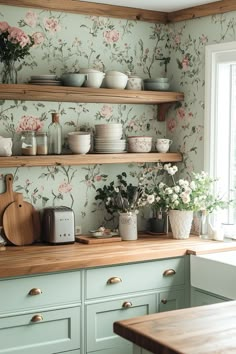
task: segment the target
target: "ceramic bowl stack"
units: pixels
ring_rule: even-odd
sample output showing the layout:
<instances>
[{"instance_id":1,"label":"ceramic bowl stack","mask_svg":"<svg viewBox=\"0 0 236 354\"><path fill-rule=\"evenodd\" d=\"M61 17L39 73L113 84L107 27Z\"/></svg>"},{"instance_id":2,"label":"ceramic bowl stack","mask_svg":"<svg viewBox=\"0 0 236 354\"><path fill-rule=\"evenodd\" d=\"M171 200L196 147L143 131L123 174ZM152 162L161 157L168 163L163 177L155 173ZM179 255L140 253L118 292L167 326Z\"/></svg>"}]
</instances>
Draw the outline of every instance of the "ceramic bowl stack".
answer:
<instances>
[{"instance_id":1,"label":"ceramic bowl stack","mask_svg":"<svg viewBox=\"0 0 236 354\"><path fill-rule=\"evenodd\" d=\"M125 152L126 148L126 140L122 138L122 124L115 124L109 123L111 124L99 124L95 125L95 151L98 153L121 153Z\"/></svg>"},{"instance_id":2,"label":"ceramic bowl stack","mask_svg":"<svg viewBox=\"0 0 236 354\"><path fill-rule=\"evenodd\" d=\"M91 145L91 135L89 132L75 131L76 132L72 132L68 133L68 144L71 151L76 154L85 154L89 152Z\"/></svg>"},{"instance_id":3,"label":"ceramic bowl stack","mask_svg":"<svg viewBox=\"0 0 236 354\"><path fill-rule=\"evenodd\" d=\"M144 81L144 88L145 90L158 91L168 91L170 86L169 81L168 83L168 78L164 77L160 78L156 78L146 79Z\"/></svg>"},{"instance_id":4,"label":"ceramic bowl stack","mask_svg":"<svg viewBox=\"0 0 236 354\"><path fill-rule=\"evenodd\" d=\"M60 79L58 79L56 75L52 74L53 75L49 74L45 75L35 75L31 76L29 82L27 83L34 85L42 85L57 86L62 85L62 83Z\"/></svg>"}]
</instances>

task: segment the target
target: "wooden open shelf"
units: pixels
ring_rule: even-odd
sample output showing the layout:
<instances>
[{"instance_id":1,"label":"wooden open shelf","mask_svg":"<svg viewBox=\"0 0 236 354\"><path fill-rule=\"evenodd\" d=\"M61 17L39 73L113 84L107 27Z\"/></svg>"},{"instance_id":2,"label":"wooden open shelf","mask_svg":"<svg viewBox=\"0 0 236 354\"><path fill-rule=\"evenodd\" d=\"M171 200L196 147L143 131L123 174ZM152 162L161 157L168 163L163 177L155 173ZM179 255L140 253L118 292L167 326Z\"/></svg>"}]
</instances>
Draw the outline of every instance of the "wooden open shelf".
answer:
<instances>
[{"instance_id":1,"label":"wooden open shelf","mask_svg":"<svg viewBox=\"0 0 236 354\"><path fill-rule=\"evenodd\" d=\"M165 114L171 104L180 101L184 100L184 94L180 92L147 91L119 90L114 89L98 88L73 87L59 86L45 86L25 84L0 84L0 100L48 101L59 102L69 102L92 103L128 104L158 104L159 106L158 120L162 121L165 120Z\"/></svg>"},{"instance_id":2,"label":"wooden open shelf","mask_svg":"<svg viewBox=\"0 0 236 354\"><path fill-rule=\"evenodd\" d=\"M29 167L52 166L78 165L101 164L110 164L133 163L141 163L148 162L146 163L161 162L182 162L182 153L158 153L152 152L150 153L131 153L109 154L105 154L67 155L57 155L35 156L22 156L0 157L0 168L19 167Z\"/></svg>"}]
</instances>

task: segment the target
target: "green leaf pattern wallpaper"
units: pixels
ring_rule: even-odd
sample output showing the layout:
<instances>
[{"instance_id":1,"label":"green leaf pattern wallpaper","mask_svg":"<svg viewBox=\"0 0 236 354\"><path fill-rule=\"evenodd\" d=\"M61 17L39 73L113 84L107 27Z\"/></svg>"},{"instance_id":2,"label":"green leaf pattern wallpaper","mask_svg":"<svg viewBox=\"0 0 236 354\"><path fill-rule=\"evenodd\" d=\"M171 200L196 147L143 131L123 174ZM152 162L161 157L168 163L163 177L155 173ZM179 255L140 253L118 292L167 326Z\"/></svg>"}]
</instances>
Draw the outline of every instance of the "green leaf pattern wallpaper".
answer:
<instances>
[{"instance_id":1,"label":"green leaf pattern wallpaper","mask_svg":"<svg viewBox=\"0 0 236 354\"><path fill-rule=\"evenodd\" d=\"M185 101L172 106L169 110L166 122L157 122L157 107L152 105L96 104L25 101L0 101L0 136L12 137L14 144L14 153L19 154L19 132L23 129L40 129L46 131L51 121L51 112L59 112L64 135L64 149L66 145L66 136L68 132L78 129L94 130L94 125L101 123L122 123L125 135L148 135L154 138L167 137L173 140L172 151L180 151L184 153L184 163L179 165L182 174L187 174L194 170L199 172L203 167L204 105L204 49L206 44L235 40L235 12L231 13L167 25L89 16L58 12L0 5L0 21L6 21L12 26L20 27L28 34L33 35L36 43L30 50L30 55L15 64L19 83L27 83L31 75L50 74L60 75L68 71L77 71L82 67L92 67L104 71L111 70L130 71L144 78L164 76L163 57L170 57L170 62L167 66L167 72L171 85L171 90L185 92ZM36 208L41 209L47 206L65 205L73 208L77 225L81 225L84 233L104 223L104 211L95 201L96 190L113 179L122 171L126 171L130 176L130 180L136 181L135 177L142 169L153 168L145 164L138 165L94 165L57 167L0 169L0 192L5 191L4 176L8 173L14 173L14 190L24 193L24 198L32 203ZM139 215L141 228L145 228L146 219Z\"/></svg>"}]
</instances>

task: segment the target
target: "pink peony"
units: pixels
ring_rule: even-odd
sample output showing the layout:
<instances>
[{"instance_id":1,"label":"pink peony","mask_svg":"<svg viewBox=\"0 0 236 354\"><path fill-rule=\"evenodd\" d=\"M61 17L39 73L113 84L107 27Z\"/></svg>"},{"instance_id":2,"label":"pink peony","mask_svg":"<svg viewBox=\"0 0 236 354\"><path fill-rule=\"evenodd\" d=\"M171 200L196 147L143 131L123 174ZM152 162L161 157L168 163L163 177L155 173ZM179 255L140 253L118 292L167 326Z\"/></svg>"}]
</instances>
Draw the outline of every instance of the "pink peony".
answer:
<instances>
[{"instance_id":1,"label":"pink peony","mask_svg":"<svg viewBox=\"0 0 236 354\"><path fill-rule=\"evenodd\" d=\"M30 39L28 35L26 34L20 29L16 27L10 27L8 30L9 35L8 36L8 40L11 42L16 44L17 43L23 48L28 44L30 44Z\"/></svg>"},{"instance_id":2,"label":"pink peony","mask_svg":"<svg viewBox=\"0 0 236 354\"><path fill-rule=\"evenodd\" d=\"M104 37L107 43L113 43L118 41L120 36L119 32L115 30L110 30L112 31L105 31L104 33Z\"/></svg>"},{"instance_id":3,"label":"pink peony","mask_svg":"<svg viewBox=\"0 0 236 354\"><path fill-rule=\"evenodd\" d=\"M4 21L2 22L0 22L0 33L2 33L7 32L10 27L8 23Z\"/></svg>"},{"instance_id":4,"label":"pink peony","mask_svg":"<svg viewBox=\"0 0 236 354\"><path fill-rule=\"evenodd\" d=\"M188 57L184 57L182 61L182 69L185 71L187 71L189 67L189 61Z\"/></svg>"},{"instance_id":5,"label":"pink peony","mask_svg":"<svg viewBox=\"0 0 236 354\"><path fill-rule=\"evenodd\" d=\"M58 191L61 193L67 193L71 192L72 188L71 184L68 183L64 181L64 182L59 185Z\"/></svg>"},{"instance_id":6,"label":"pink peony","mask_svg":"<svg viewBox=\"0 0 236 354\"><path fill-rule=\"evenodd\" d=\"M58 19L54 18L44 18L44 26L46 30L52 33L54 33L58 32L61 28L60 24L59 23Z\"/></svg>"},{"instance_id":7,"label":"pink peony","mask_svg":"<svg viewBox=\"0 0 236 354\"><path fill-rule=\"evenodd\" d=\"M186 117L186 113L184 108L180 107L182 108L177 109L177 118L181 120L182 120Z\"/></svg>"},{"instance_id":8,"label":"pink peony","mask_svg":"<svg viewBox=\"0 0 236 354\"><path fill-rule=\"evenodd\" d=\"M35 27L37 23L37 19L38 17L36 13L32 11L28 11L26 14L24 21L27 25L34 28Z\"/></svg>"},{"instance_id":9,"label":"pink peony","mask_svg":"<svg viewBox=\"0 0 236 354\"><path fill-rule=\"evenodd\" d=\"M100 175L99 175L95 177L95 180L99 182L100 181L102 180L102 176Z\"/></svg>"},{"instance_id":10,"label":"pink peony","mask_svg":"<svg viewBox=\"0 0 236 354\"><path fill-rule=\"evenodd\" d=\"M107 105L103 105L102 110L101 108L100 114L102 117L109 118L112 116L113 112L112 106Z\"/></svg>"},{"instance_id":11,"label":"pink peony","mask_svg":"<svg viewBox=\"0 0 236 354\"><path fill-rule=\"evenodd\" d=\"M22 116L19 122L18 126L16 130L17 132L29 130L32 131L37 131L42 129L43 125L43 124L38 117L33 116L29 116L23 115L25 116Z\"/></svg>"},{"instance_id":12,"label":"pink peony","mask_svg":"<svg viewBox=\"0 0 236 354\"><path fill-rule=\"evenodd\" d=\"M176 125L176 123L175 119L171 118L173 119L169 119L167 123L167 127L168 131L173 132L175 131L177 123Z\"/></svg>"},{"instance_id":13,"label":"pink peony","mask_svg":"<svg viewBox=\"0 0 236 354\"><path fill-rule=\"evenodd\" d=\"M34 46L35 46L39 45L43 43L45 38L43 33L41 32L35 32L32 36L34 42Z\"/></svg>"}]
</instances>

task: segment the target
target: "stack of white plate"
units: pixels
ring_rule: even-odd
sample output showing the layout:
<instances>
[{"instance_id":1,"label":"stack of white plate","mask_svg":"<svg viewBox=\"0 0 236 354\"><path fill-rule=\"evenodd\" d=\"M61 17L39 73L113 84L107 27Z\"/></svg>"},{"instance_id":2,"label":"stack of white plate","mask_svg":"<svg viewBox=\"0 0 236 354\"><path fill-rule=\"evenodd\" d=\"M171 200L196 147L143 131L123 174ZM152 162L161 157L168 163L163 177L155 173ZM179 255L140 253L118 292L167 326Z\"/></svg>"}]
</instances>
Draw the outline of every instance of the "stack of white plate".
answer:
<instances>
[{"instance_id":1,"label":"stack of white plate","mask_svg":"<svg viewBox=\"0 0 236 354\"><path fill-rule=\"evenodd\" d=\"M126 140L122 138L122 124L115 124L109 123L111 124L99 124L95 125L95 151L99 153L121 153L125 152L126 148Z\"/></svg>"},{"instance_id":2,"label":"stack of white plate","mask_svg":"<svg viewBox=\"0 0 236 354\"><path fill-rule=\"evenodd\" d=\"M58 79L56 75L50 74L46 75L35 75L31 76L31 77L28 83L34 85L42 85L57 86L62 85L61 80Z\"/></svg>"}]
</instances>

